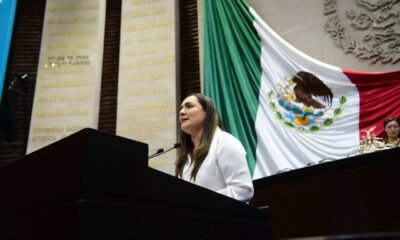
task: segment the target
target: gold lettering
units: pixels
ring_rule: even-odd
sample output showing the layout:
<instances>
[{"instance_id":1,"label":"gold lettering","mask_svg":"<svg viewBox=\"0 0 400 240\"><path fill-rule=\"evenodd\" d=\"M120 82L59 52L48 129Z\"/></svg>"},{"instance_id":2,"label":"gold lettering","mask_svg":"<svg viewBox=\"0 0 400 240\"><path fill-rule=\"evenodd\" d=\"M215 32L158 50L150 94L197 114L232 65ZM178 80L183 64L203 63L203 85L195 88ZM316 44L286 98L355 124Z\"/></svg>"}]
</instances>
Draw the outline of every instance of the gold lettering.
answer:
<instances>
[{"instance_id":1,"label":"gold lettering","mask_svg":"<svg viewBox=\"0 0 400 240\"><path fill-rule=\"evenodd\" d=\"M141 75L135 75L131 76L128 80L129 82L144 81L159 80L163 78L167 77L167 73L165 72L156 72L154 73L147 74Z\"/></svg>"},{"instance_id":2,"label":"gold lettering","mask_svg":"<svg viewBox=\"0 0 400 240\"><path fill-rule=\"evenodd\" d=\"M119 129L122 131L127 132L133 132L137 133L140 132L157 131L169 129L172 129L174 126L174 124L159 124L161 125L156 125L138 126L134 126L126 128Z\"/></svg>"},{"instance_id":3,"label":"gold lettering","mask_svg":"<svg viewBox=\"0 0 400 240\"><path fill-rule=\"evenodd\" d=\"M47 48L48 49L50 50L63 49L63 51L68 51L80 49L84 49L88 48L91 45L89 41L76 41L74 42L70 41L68 42L62 41L58 42L52 42L48 43ZM68 53L70 54L69 51Z\"/></svg>"},{"instance_id":4,"label":"gold lettering","mask_svg":"<svg viewBox=\"0 0 400 240\"><path fill-rule=\"evenodd\" d=\"M49 18L47 21L48 24L65 24L76 23L89 22L93 22L97 21L97 17L95 16L85 16L81 17L59 17Z\"/></svg>"},{"instance_id":5,"label":"gold lettering","mask_svg":"<svg viewBox=\"0 0 400 240\"><path fill-rule=\"evenodd\" d=\"M71 80L67 81L63 80L65 81L61 81L47 82L43 83L38 87L46 89L47 88L61 88L78 87L89 86L90 84L90 80Z\"/></svg>"},{"instance_id":6,"label":"gold lettering","mask_svg":"<svg viewBox=\"0 0 400 240\"><path fill-rule=\"evenodd\" d=\"M130 56L134 56L147 54L154 53L159 53L166 52L174 47L175 46L171 46L171 44L163 44L161 45L149 47L138 48L127 50L125 51L125 55Z\"/></svg>"},{"instance_id":7,"label":"gold lettering","mask_svg":"<svg viewBox=\"0 0 400 240\"><path fill-rule=\"evenodd\" d=\"M168 92L168 87L166 86L159 86L161 87L156 87L144 89L133 89L125 91L124 96L142 96L152 94L156 94Z\"/></svg>"},{"instance_id":8,"label":"gold lettering","mask_svg":"<svg viewBox=\"0 0 400 240\"><path fill-rule=\"evenodd\" d=\"M85 128L85 126L79 125L73 125L71 126L66 126L66 130L69 132L76 132L84 128Z\"/></svg>"},{"instance_id":9,"label":"gold lettering","mask_svg":"<svg viewBox=\"0 0 400 240\"><path fill-rule=\"evenodd\" d=\"M148 118L144 119L134 119L130 120L128 124L128 128L130 127L142 125L154 125L163 124L167 121L165 119L159 118Z\"/></svg>"},{"instance_id":10,"label":"gold lettering","mask_svg":"<svg viewBox=\"0 0 400 240\"><path fill-rule=\"evenodd\" d=\"M170 105L166 100L165 102L161 102L145 103L140 103L136 105L132 105L126 108L125 110L140 110L152 108L164 108L170 106Z\"/></svg>"},{"instance_id":11,"label":"gold lettering","mask_svg":"<svg viewBox=\"0 0 400 240\"><path fill-rule=\"evenodd\" d=\"M131 0L131 3L134 5L140 5L150 3L160 2L164 0Z\"/></svg>"},{"instance_id":12,"label":"gold lettering","mask_svg":"<svg viewBox=\"0 0 400 240\"><path fill-rule=\"evenodd\" d=\"M145 117L154 116L158 116L167 115L173 113L175 114L176 113L176 109L174 108L166 108L164 109L149 109L144 111L132 112L124 113L118 118L123 119L137 118L141 117L141 118Z\"/></svg>"},{"instance_id":13,"label":"gold lettering","mask_svg":"<svg viewBox=\"0 0 400 240\"><path fill-rule=\"evenodd\" d=\"M67 101L67 97L65 96L54 95L50 96L42 96L38 97L37 101L40 103L51 102L63 102Z\"/></svg>"},{"instance_id":14,"label":"gold lettering","mask_svg":"<svg viewBox=\"0 0 400 240\"><path fill-rule=\"evenodd\" d=\"M60 117L65 116L65 112L60 110L52 110L48 111L37 111L35 114L35 116L39 118L48 117Z\"/></svg>"},{"instance_id":15,"label":"gold lettering","mask_svg":"<svg viewBox=\"0 0 400 240\"><path fill-rule=\"evenodd\" d=\"M52 12L71 11L93 10L95 10L99 9L99 4L95 3L76 3L76 2L73 4L61 6L59 5L52 5L48 7L48 11Z\"/></svg>"},{"instance_id":16,"label":"gold lettering","mask_svg":"<svg viewBox=\"0 0 400 240\"><path fill-rule=\"evenodd\" d=\"M95 32L93 30L87 29L77 29L73 30L59 30L51 31L49 32L49 36L80 36L91 35Z\"/></svg>"},{"instance_id":17,"label":"gold lettering","mask_svg":"<svg viewBox=\"0 0 400 240\"><path fill-rule=\"evenodd\" d=\"M53 135L40 135L38 136L33 136L32 138L32 142L43 142L56 141L57 139L57 137Z\"/></svg>"},{"instance_id":18,"label":"gold lettering","mask_svg":"<svg viewBox=\"0 0 400 240\"><path fill-rule=\"evenodd\" d=\"M133 31L146 29L160 27L168 26L173 24L173 20L169 19L165 19L167 20L154 21L141 23L136 24L132 24L122 28L124 32L130 31Z\"/></svg>"},{"instance_id":19,"label":"gold lettering","mask_svg":"<svg viewBox=\"0 0 400 240\"><path fill-rule=\"evenodd\" d=\"M74 96L74 100L77 101L88 101L92 99L92 95L90 94L86 95L78 95Z\"/></svg>"},{"instance_id":20,"label":"gold lettering","mask_svg":"<svg viewBox=\"0 0 400 240\"><path fill-rule=\"evenodd\" d=\"M33 128L32 132L35 133L59 133L64 131L64 128L62 127L45 127L39 128L35 127L37 128Z\"/></svg>"},{"instance_id":21,"label":"gold lettering","mask_svg":"<svg viewBox=\"0 0 400 240\"><path fill-rule=\"evenodd\" d=\"M148 66L160 65L173 62L175 61L175 57L173 56L168 56L166 57L159 58L157 59L149 59L141 61L134 62L132 63L128 63L122 64L121 68L123 69L127 69L142 68Z\"/></svg>"},{"instance_id":22,"label":"gold lettering","mask_svg":"<svg viewBox=\"0 0 400 240\"><path fill-rule=\"evenodd\" d=\"M145 17L154 15L158 15L166 12L166 8L164 7L155 7L157 8L153 8L142 10L137 10L130 13L129 16L130 18Z\"/></svg>"},{"instance_id":23,"label":"gold lettering","mask_svg":"<svg viewBox=\"0 0 400 240\"><path fill-rule=\"evenodd\" d=\"M145 43L151 43L157 41L162 41L171 40L173 35L169 32L160 32L155 34L144 34L146 33L136 35L135 37L131 37L124 40L123 39L123 43L127 45L130 44L134 44L138 42Z\"/></svg>"},{"instance_id":24,"label":"gold lettering","mask_svg":"<svg viewBox=\"0 0 400 240\"><path fill-rule=\"evenodd\" d=\"M70 110L67 112L67 116L85 116L89 114L89 111L85 109L72 109L74 110Z\"/></svg>"}]
</instances>

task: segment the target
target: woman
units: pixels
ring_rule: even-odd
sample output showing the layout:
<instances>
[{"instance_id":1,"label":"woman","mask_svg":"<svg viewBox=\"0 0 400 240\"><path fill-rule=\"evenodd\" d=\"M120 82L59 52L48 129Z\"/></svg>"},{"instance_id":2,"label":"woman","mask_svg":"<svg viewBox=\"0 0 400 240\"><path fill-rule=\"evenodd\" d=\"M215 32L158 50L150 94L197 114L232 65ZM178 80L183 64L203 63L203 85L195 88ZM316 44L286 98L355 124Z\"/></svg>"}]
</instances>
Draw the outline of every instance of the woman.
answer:
<instances>
[{"instance_id":1,"label":"woman","mask_svg":"<svg viewBox=\"0 0 400 240\"><path fill-rule=\"evenodd\" d=\"M247 165L246 156L246 152L240 142L234 137L228 133L222 130L219 117L215 107L211 99L201 94L193 94L184 99L181 105L181 109L179 113L180 131L179 135L181 146L178 150L178 156L176 164L176 176L188 181L217 192L240 201L247 202L253 197L253 186L251 176Z\"/></svg>"},{"instance_id":2,"label":"woman","mask_svg":"<svg viewBox=\"0 0 400 240\"><path fill-rule=\"evenodd\" d=\"M400 147L400 142L399 131L400 133L399 124L399 120L395 118L391 117L392 118L389 118L384 121L384 130L387 136L387 137L385 140L385 145L390 145L394 147Z\"/></svg>"}]
</instances>

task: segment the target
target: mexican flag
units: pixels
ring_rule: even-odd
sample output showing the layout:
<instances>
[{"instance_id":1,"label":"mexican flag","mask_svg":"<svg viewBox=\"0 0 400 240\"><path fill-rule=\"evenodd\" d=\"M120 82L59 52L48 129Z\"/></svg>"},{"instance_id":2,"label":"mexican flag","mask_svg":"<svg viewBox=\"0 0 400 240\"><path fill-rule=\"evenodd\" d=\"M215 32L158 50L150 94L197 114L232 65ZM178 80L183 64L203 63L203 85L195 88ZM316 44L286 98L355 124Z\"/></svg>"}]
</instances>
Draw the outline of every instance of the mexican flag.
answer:
<instances>
[{"instance_id":1,"label":"mexican flag","mask_svg":"<svg viewBox=\"0 0 400 240\"><path fill-rule=\"evenodd\" d=\"M205 38L204 68L205 74L204 93L214 99L227 130L237 137L245 146L248 156L248 164L254 179L265 177L284 171L300 168L323 161L342 159L358 153L360 139L368 132L375 135L382 135L384 118L400 116L400 72L387 73L359 72L343 69L323 63L306 55L289 44L271 29L244 0L205 0L204 30Z\"/></svg>"}]
</instances>

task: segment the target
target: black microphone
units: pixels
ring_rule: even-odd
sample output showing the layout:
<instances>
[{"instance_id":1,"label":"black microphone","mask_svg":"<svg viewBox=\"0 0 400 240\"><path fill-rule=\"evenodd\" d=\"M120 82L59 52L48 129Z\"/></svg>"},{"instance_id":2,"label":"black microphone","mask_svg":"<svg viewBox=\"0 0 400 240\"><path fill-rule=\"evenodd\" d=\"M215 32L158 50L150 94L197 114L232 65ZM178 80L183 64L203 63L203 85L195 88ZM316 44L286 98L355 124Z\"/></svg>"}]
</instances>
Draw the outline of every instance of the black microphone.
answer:
<instances>
[{"instance_id":1,"label":"black microphone","mask_svg":"<svg viewBox=\"0 0 400 240\"><path fill-rule=\"evenodd\" d=\"M150 159L166 153L173 149L178 148L182 145L179 143L175 143L173 147L170 148L165 151L164 150L163 148L158 149L157 152L149 156L148 155L148 159Z\"/></svg>"},{"instance_id":2,"label":"black microphone","mask_svg":"<svg viewBox=\"0 0 400 240\"><path fill-rule=\"evenodd\" d=\"M165 149L161 148L157 150L156 153L152 154L153 155L148 156L148 160L149 159L156 156L158 154L160 154L165 151L163 150Z\"/></svg>"},{"instance_id":3,"label":"black microphone","mask_svg":"<svg viewBox=\"0 0 400 240\"><path fill-rule=\"evenodd\" d=\"M26 73L20 74L15 73L14 76L13 80L10 83L8 87L8 90L13 91L11 90L15 90L18 81L19 83L20 81L20 87L21 89L17 92L20 93L22 95L24 95L26 92L27 91L26 86L26 81L29 76L30 75Z\"/></svg>"}]
</instances>

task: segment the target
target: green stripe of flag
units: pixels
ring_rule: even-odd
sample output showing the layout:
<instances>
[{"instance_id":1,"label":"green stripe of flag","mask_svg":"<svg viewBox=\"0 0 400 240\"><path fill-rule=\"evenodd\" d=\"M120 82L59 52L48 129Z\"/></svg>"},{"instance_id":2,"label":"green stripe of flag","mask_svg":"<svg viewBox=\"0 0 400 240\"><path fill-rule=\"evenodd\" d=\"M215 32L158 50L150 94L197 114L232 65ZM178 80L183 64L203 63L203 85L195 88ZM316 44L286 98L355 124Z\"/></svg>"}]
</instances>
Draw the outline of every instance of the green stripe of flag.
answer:
<instances>
[{"instance_id":1,"label":"green stripe of flag","mask_svg":"<svg viewBox=\"0 0 400 240\"><path fill-rule=\"evenodd\" d=\"M204 47L205 94L209 96L214 100L223 120L224 124L228 131L237 137L243 144L247 152L248 163L251 173L253 174L256 161L255 153L257 145L257 138L255 128L255 123L256 115L259 103L258 99L261 79L261 68L260 63L261 47L260 40L253 26L253 19L248 10L248 5L246 1L240 0L205 0L204 33L205 38Z\"/></svg>"}]
</instances>

